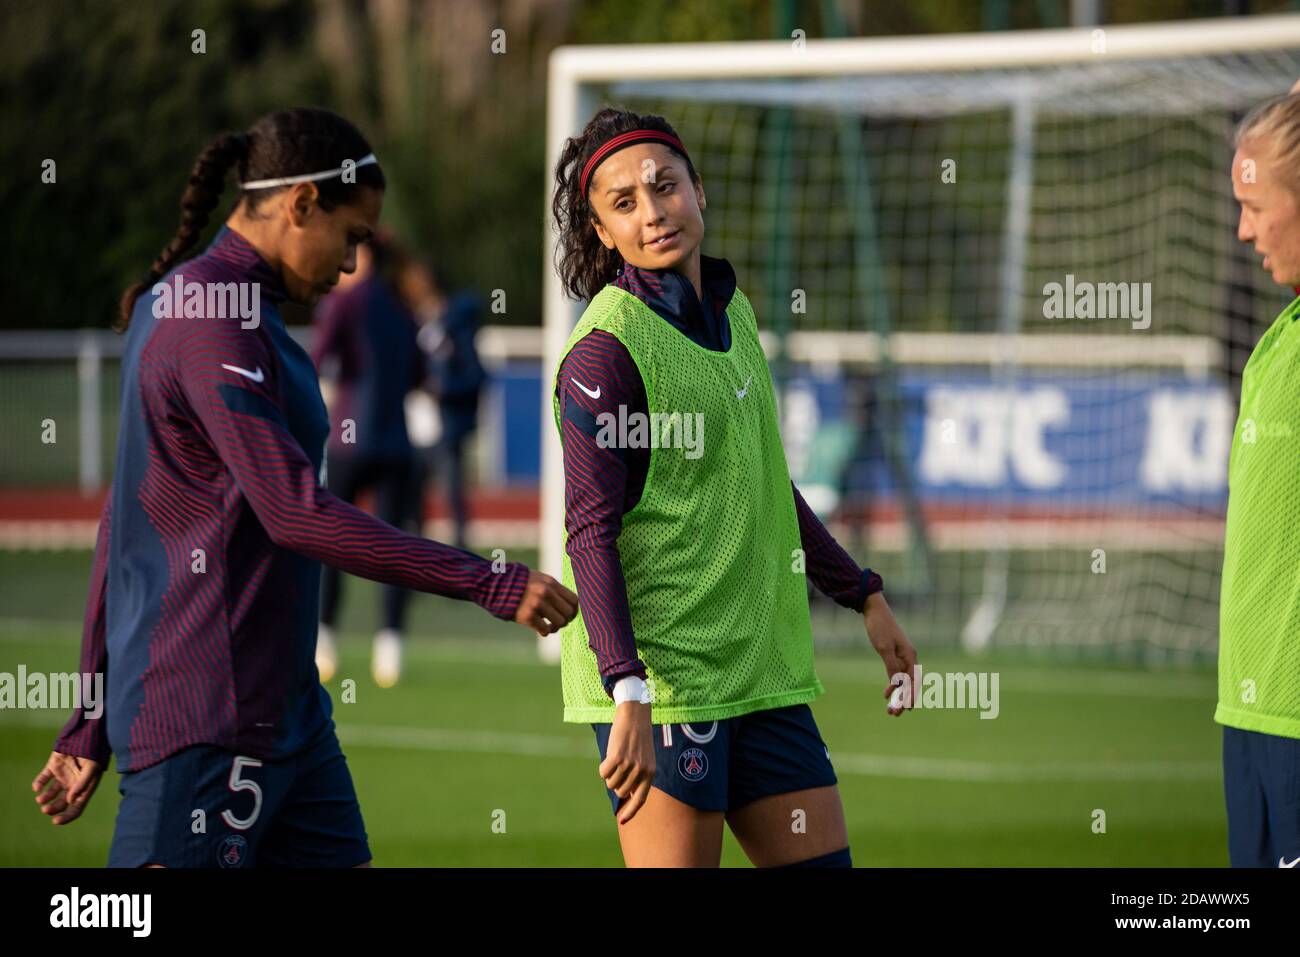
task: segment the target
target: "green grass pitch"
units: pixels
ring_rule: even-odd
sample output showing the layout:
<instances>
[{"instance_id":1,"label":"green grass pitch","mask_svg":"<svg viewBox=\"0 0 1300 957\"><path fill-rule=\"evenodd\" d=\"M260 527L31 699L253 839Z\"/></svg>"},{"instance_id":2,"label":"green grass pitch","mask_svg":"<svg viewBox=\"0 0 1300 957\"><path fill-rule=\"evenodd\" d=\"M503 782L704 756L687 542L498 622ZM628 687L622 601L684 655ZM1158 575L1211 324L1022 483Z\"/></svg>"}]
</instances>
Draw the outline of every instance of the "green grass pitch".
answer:
<instances>
[{"instance_id":1,"label":"green grass pitch","mask_svg":"<svg viewBox=\"0 0 1300 957\"><path fill-rule=\"evenodd\" d=\"M828 692L812 706L839 775L856 866L1225 866L1227 862L1218 726L1211 722L1216 686L1211 669L1151 672L1102 663L1064 664L1000 653L978 660L948 652L930 655L918 640L926 671L997 671L1000 676L1000 715L984 721L976 710L915 712L894 720L884 713L882 666L870 650L820 654L817 668ZM346 579L341 672L330 685L340 735L356 784L377 866L621 866L614 821L597 772L597 752L590 727L562 724L558 669L538 662L531 633L491 618L472 606L417 594L410 605L411 633L403 682L383 691L370 681L368 654L379 590L372 583ZM56 712L0 709L0 866L101 866L106 859L118 797L116 772L109 770L85 817L69 826L55 827L37 811L29 788L65 715ZM0 553L0 672L75 670L89 553ZM749 866L729 834L724 845L723 866ZM342 678L356 679L356 703L339 702ZM1105 833L1093 831L1096 810L1105 813Z\"/></svg>"}]
</instances>

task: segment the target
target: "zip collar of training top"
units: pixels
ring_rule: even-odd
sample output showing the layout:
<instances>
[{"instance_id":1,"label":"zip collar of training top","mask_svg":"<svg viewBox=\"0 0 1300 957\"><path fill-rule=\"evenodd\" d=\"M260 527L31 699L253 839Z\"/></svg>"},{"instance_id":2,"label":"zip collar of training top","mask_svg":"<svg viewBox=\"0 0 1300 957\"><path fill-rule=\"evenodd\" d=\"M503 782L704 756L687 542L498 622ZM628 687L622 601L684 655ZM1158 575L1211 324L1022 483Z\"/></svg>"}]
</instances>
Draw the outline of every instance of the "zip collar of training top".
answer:
<instances>
[{"instance_id":1,"label":"zip collar of training top","mask_svg":"<svg viewBox=\"0 0 1300 957\"><path fill-rule=\"evenodd\" d=\"M623 263L612 284L636 296L653 311L702 347L725 352L730 346L730 332L726 309L735 293L736 281L734 270L727 260L700 255L703 302L697 297L693 286L685 276L669 269L650 270Z\"/></svg>"},{"instance_id":2,"label":"zip collar of training top","mask_svg":"<svg viewBox=\"0 0 1300 957\"><path fill-rule=\"evenodd\" d=\"M264 299L277 304L285 300L287 295L281 276L242 235L224 224L201 256L226 264L243 276L250 282L258 282L260 296ZM183 264L179 272L184 273Z\"/></svg>"}]
</instances>

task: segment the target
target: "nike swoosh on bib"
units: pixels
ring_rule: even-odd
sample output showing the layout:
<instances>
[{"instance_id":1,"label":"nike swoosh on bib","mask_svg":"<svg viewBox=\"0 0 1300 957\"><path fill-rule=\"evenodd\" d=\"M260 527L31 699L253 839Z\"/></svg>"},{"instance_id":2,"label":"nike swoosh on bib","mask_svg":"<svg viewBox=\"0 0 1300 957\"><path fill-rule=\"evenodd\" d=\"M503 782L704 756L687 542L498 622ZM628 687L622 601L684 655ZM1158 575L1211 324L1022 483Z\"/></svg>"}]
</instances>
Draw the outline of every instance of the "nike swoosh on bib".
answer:
<instances>
[{"instance_id":1,"label":"nike swoosh on bib","mask_svg":"<svg viewBox=\"0 0 1300 957\"><path fill-rule=\"evenodd\" d=\"M593 399L599 399L601 394L601 387L599 386L593 391L584 386L571 377L571 381L581 389L586 394Z\"/></svg>"}]
</instances>

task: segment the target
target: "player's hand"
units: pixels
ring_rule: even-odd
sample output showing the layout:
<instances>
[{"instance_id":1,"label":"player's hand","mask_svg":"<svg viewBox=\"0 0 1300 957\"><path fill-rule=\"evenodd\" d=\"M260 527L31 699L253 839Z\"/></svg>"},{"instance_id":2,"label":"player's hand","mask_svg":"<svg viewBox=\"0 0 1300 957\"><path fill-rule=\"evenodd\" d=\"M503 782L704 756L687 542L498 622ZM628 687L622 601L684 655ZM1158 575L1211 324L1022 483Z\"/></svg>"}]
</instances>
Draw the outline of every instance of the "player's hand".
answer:
<instances>
[{"instance_id":1,"label":"player's hand","mask_svg":"<svg viewBox=\"0 0 1300 957\"><path fill-rule=\"evenodd\" d=\"M578 598L576 594L545 573L529 569L529 577L523 595L514 615L513 621L527 626L544 636L553 633L569 622L577 614Z\"/></svg>"},{"instance_id":2,"label":"player's hand","mask_svg":"<svg viewBox=\"0 0 1300 957\"><path fill-rule=\"evenodd\" d=\"M599 772L607 787L624 800L619 809L617 822L621 825L628 823L645 803L654 779L656 767L650 705L626 700L617 706L607 745L605 758L599 766Z\"/></svg>"},{"instance_id":3,"label":"player's hand","mask_svg":"<svg viewBox=\"0 0 1300 957\"><path fill-rule=\"evenodd\" d=\"M916 673L917 653L893 615L881 591L868 596L864 611L865 625L870 642L883 661L889 680L883 695L890 702L886 709L890 715L896 716L913 707L916 693ZM901 686L906 688L906 694L900 694L897 701L890 700ZM908 677L905 686L903 679L904 674Z\"/></svg>"},{"instance_id":4,"label":"player's hand","mask_svg":"<svg viewBox=\"0 0 1300 957\"><path fill-rule=\"evenodd\" d=\"M36 802L44 814L52 816L52 823L59 825L72 822L80 816L97 787L103 772L103 766L98 762L85 758L53 752L43 769L32 782Z\"/></svg>"}]
</instances>

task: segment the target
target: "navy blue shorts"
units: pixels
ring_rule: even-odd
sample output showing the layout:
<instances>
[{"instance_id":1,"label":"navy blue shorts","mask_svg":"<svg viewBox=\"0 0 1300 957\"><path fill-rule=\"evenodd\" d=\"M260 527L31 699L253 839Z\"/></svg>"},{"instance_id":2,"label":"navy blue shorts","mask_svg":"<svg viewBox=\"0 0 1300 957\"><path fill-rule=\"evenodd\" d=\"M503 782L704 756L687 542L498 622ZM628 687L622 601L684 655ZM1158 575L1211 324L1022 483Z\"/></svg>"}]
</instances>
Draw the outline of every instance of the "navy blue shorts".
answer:
<instances>
[{"instance_id":1,"label":"navy blue shorts","mask_svg":"<svg viewBox=\"0 0 1300 957\"><path fill-rule=\"evenodd\" d=\"M109 857L109 867L135 867L156 863L169 867L353 867L371 860L361 813L347 765L332 727L310 747L294 757L276 761L252 759L211 745L193 745L148 768L122 774L119 789L122 796Z\"/></svg>"},{"instance_id":2,"label":"navy blue shorts","mask_svg":"<svg viewBox=\"0 0 1300 957\"><path fill-rule=\"evenodd\" d=\"M803 704L755 712L708 723L653 725L656 766L653 786L697 809L707 811L734 811L762 797L837 784L828 751L807 704ZM593 724L601 759L605 759L611 724ZM621 798L606 787L613 811L617 812Z\"/></svg>"},{"instance_id":3,"label":"navy blue shorts","mask_svg":"<svg viewBox=\"0 0 1300 957\"><path fill-rule=\"evenodd\" d=\"M1225 726L1223 745L1224 782L1228 822L1229 863L1235 867L1296 867L1300 862L1300 739L1243 730Z\"/></svg>"}]
</instances>

